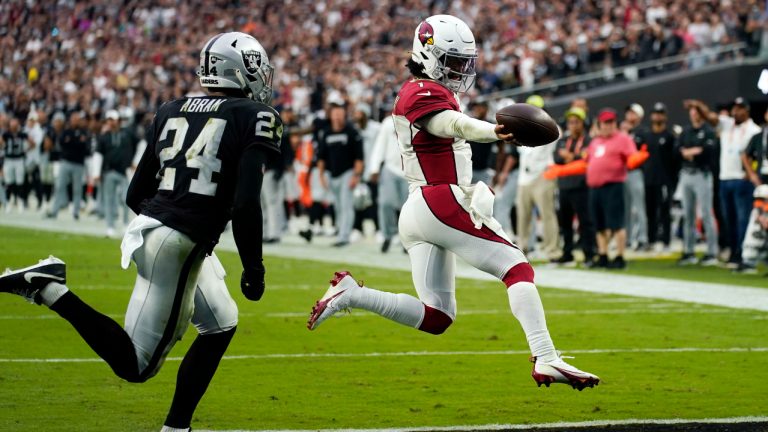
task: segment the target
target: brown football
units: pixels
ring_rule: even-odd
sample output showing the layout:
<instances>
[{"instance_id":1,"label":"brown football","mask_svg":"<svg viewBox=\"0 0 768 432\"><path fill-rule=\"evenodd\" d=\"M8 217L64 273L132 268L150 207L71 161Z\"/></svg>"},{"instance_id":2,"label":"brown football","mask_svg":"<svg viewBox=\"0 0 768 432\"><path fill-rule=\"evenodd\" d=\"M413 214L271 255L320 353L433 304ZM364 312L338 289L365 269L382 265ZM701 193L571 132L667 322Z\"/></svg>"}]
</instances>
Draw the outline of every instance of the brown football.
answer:
<instances>
[{"instance_id":1,"label":"brown football","mask_svg":"<svg viewBox=\"0 0 768 432\"><path fill-rule=\"evenodd\" d=\"M513 133L515 141L519 144L525 146L539 146L548 144L556 140L560 137L560 131L555 121L543 110L533 105L522 103L517 103L500 109L496 114L496 122L504 126L503 133Z\"/></svg>"}]
</instances>

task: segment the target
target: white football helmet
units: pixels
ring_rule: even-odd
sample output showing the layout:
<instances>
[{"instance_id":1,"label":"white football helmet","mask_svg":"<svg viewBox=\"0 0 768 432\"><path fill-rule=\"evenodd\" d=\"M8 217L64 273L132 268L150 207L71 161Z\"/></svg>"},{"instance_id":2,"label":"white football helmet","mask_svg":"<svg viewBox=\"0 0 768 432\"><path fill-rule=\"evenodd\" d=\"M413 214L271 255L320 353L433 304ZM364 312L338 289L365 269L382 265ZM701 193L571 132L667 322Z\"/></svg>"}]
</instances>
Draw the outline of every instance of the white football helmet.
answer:
<instances>
[{"instance_id":1,"label":"white football helmet","mask_svg":"<svg viewBox=\"0 0 768 432\"><path fill-rule=\"evenodd\" d=\"M458 18L450 15L434 15L421 22L415 32L412 53L412 60L423 67L424 71L430 78L440 82L454 92L467 92L474 83L476 74L475 70L476 62L478 56L474 37L467 24Z\"/></svg>"},{"instance_id":2,"label":"white football helmet","mask_svg":"<svg viewBox=\"0 0 768 432\"><path fill-rule=\"evenodd\" d=\"M198 73L200 80L201 86L208 88L230 88L242 90L248 98L270 105L272 97L272 82L274 70L270 63L266 52L260 43L252 36L239 32L229 32L216 35L206 42L200 54L200 67Z\"/></svg>"}]
</instances>

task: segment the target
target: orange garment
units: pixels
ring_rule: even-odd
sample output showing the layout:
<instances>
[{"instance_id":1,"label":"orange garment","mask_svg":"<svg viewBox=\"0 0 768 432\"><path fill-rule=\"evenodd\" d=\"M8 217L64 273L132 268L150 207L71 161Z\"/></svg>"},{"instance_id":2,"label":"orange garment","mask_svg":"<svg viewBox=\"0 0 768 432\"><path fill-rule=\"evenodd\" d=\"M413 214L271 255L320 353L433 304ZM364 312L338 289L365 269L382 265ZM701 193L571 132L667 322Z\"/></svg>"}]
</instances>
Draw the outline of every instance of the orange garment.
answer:
<instances>
[{"instance_id":1,"label":"orange garment","mask_svg":"<svg viewBox=\"0 0 768 432\"><path fill-rule=\"evenodd\" d=\"M311 139L306 139L301 142L296 150L295 157L297 168L297 181L300 189L299 198L302 205L306 208L312 207L312 197L310 185L310 175L311 167L314 155L314 148Z\"/></svg>"},{"instance_id":2,"label":"orange garment","mask_svg":"<svg viewBox=\"0 0 768 432\"><path fill-rule=\"evenodd\" d=\"M585 174L587 169L587 160L583 159L560 165L550 165L543 175L545 179L553 179L560 177L579 175ZM637 168L647 161L650 155L647 150L647 146L643 145L639 151L629 156L626 163L628 169L632 170Z\"/></svg>"}]
</instances>

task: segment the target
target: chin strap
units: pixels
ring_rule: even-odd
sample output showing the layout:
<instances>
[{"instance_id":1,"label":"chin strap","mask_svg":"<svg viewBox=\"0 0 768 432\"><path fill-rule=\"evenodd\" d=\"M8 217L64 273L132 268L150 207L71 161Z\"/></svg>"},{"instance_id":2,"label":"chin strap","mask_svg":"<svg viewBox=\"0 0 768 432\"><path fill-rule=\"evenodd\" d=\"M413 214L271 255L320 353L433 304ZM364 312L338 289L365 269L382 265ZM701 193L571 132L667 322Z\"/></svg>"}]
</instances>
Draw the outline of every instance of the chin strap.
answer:
<instances>
[{"instance_id":1,"label":"chin strap","mask_svg":"<svg viewBox=\"0 0 768 432\"><path fill-rule=\"evenodd\" d=\"M240 70L236 68L233 70L235 71L235 75L240 83L241 89L246 96L250 99L254 99L253 94L249 87L248 87L246 82Z\"/></svg>"}]
</instances>

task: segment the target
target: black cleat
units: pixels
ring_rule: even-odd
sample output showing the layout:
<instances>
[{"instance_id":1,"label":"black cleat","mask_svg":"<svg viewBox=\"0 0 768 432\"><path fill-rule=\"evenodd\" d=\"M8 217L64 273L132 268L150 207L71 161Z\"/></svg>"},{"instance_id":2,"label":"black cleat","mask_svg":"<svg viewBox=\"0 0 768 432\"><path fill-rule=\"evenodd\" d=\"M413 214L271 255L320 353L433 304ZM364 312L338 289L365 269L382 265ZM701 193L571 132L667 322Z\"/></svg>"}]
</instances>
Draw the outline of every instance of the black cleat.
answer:
<instances>
[{"instance_id":1,"label":"black cleat","mask_svg":"<svg viewBox=\"0 0 768 432\"><path fill-rule=\"evenodd\" d=\"M299 231L299 235L307 241L308 243L311 242L311 241L313 237L313 233L311 229L306 229L308 230Z\"/></svg>"},{"instance_id":2,"label":"black cleat","mask_svg":"<svg viewBox=\"0 0 768 432\"><path fill-rule=\"evenodd\" d=\"M50 282L66 283L66 266L63 261L50 255L47 259L40 260L39 263L19 270L12 270L8 269L4 274L0 275L0 292L5 292L22 296L28 301L32 303L40 304L39 291L47 286Z\"/></svg>"}]
</instances>

